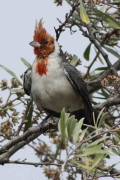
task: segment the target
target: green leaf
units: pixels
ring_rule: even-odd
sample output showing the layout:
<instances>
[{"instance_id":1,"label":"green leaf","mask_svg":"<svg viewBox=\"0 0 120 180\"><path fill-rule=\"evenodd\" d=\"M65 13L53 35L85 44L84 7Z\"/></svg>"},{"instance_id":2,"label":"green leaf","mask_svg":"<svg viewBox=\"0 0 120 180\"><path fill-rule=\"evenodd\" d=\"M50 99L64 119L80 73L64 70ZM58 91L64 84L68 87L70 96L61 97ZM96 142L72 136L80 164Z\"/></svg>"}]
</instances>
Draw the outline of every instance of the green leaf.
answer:
<instances>
[{"instance_id":1,"label":"green leaf","mask_svg":"<svg viewBox=\"0 0 120 180\"><path fill-rule=\"evenodd\" d=\"M101 126L104 122L104 121L106 118L108 114L108 112L107 112L103 114L98 123L98 127L102 127Z\"/></svg>"},{"instance_id":2,"label":"green leaf","mask_svg":"<svg viewBox=\"0 0 120 180\"><path fill-rule=\"evenodd\" d=\"M100 99L104 99L102 100L107 99L105 97L93 96L91 97L93 98Z\"/></svg>"},{"instance_id":3,"label":"green leaf","mask_svg":"<svg viewBox=\"0 0 120 180\"><path fill-rule=\"evenodd\" d=\"M91 47L91 43L90 43L85 50L83 56L84 54L84 58L87 60L89 60L90 52Z\"/></svg>"},{"instance_id":4,"label":"green leaf","mask_svg":"<svg viewBox=\"0 0 120 180\"><path fill-rule=\"evenodd\" d=\"M78 157L86 156L98 153L98 151L100 151L102 147L102 146L103 145L99 144L92 147L89 147L85 149L83 155L82 153L77 156Z\"/></svg>"},{"instance_id":5,"label":"green leaf","mask_svg":"<svg viewBox=\"0 0 120 180\"><path fill-rule=\"evenodd\" d=\"M87 24L90 24L90 20L84 7L82 0L80 0L80 16L83 22Z\"/></svg>"},{"instance_id":6,"label":"green leaf","mask_svg":"<svg viewBox=\"0 0 120 180\"><path fill-rule=\"evenodd\" d=\"M120 58L120 54L118 53L116 53L118 52L110 48L104 46L105 49L110 53L115 56L115 57Z\"/></svg>"},{"instance_id":7,"label":"green leaf","mask_svg":"<svg viewBox=\"0 0 120 180\"><path fill-rule=\"evenodd\" d=\"M8 107L0 109L0 111L10 110L8 109L10 109L9 105ZM15 104L11 106L12 107L10 108L15 107L19 105L23 103L21 102L16 104Z\"/></svg>"},{"instance_id":8,"label":"green leaf","mask_svg":"<svg viewBox=\"0 0 120 180\"><path fill-rule=\"evenodd\" d=\"M117 145L120 141L120 135L117 133L113 131L113 132L110 133L112 134L117 137L115 138L117 139L118 137L118 141ZM106 129L111 130L111 126L109 126L109 125L105 123L104 126L105 124L105 128L108 128Z\"/></svg>"},{"instance_id":9,"label":"green leaf","mask_svg":"<svg viewBox=\"0 0 120 180\"><path fill-rule=\"evenodd\" d=\"M80 158L81 157L87 156L100 154L105 155L110 154L111 148L104 149L100 149L102 148L102 145L100 144L98 145L90 148L86 148L83 154L81 153L75 156L78 157Z\"/></svg>"},{"instance_id":10,"label":"green leaf","mask_svg":"<svg viewBox=\"0 0 120 180\"><path fill-rule=\"evenodd\" d=\"M75 55L74 54L70 63L71 65L76 66L79 60L77 56Z\"/></svg>"},{"instance_id":11,"label":"green leaf","mask_svg":"<svg viewBox=\"0 0 120 180\"><path fill-rule=\"evenodd\" d=\"M10 89L10 92L14 94L18 93L22 94L20 93L24 94L24 92L23 88L18 89L20 88L13 88L15 89Z\"/></svg>"},{"instance_id":12,"label":"green leaf","mask_svg":"<svg viewBox=\"0 0 120 180\"><path fill-rule=\"evenodd\" d=\"M63 108L63 111L62 109L61 114L58 125L58 129L62 136L62 139L65 139L65 108Z\"/></svg>"},{"instance_id":13,"label":"green leaf","mask_svg":"<svg viewBox=\"0 0 120 180\"><path fill-rule=\"evenodd\" d=\"M105 141L105 140L110 137L107 136L103 136L105 137L102 137L99 139L95 141L88 145L88 147L91 147L97 145L97 144L103 142L101 141Z\"/></svg>"},{"instance_id":14,"label":"green leaf","mask_svg":"<svg viewBox=\"0 0 120 180\"><path fill-rule=\"evenodd\" d=\"M27 114L27 122L25 123L24 132L25 132L31 127L32 123L33 107L33 102L31 101Z\"/></svg>"},{"instance_id":15,"label":"green leaf","mask_svg":"<svg viewBox=\"0 0 120 180\"><path fill-rule=\"evenodd\" d=\"M101 57L99 55L98 58L102 65L103 64L104 66L104 63Z\"/></svg>"},{"instance_id":16,"label":"green leaf","mask_svg":"<svg viewBox=\"0 0 120 180\"><path fill-rule=\"evenodd\" d=\"M63 108L63 111L62 109L61 114L58 125L58 129L61 134L63 142L64 141L65 143L66 137L66 126L68 119L68 118L70 114L69 113L65 113L65 108Z\"/></svg>"},{"instance_id":17,"label":"green leaf","mask_svg":"<svg viewBox=\"0 0 120 180\"><path fill-rule=\"evenodd\" d=\"M66 118L67 120L70 114L65 112L65 108L63 108L61 112L60 121L59 119L58 128L59 132L62 134L63 129L65 129L66 123Z\"/></svg>"},{"instance_id":18,"label":"green leaf","mask_svg":"<svg viewBox=\"0 0 120 180\"><path fill-rule=\"evenodd\" d=\"M99 10L93 8L93 10L96 14L96 15L102 19L102 20L108 24L109 24L109 26L113 28L120 29L120 22L116 21L114 18L107 14L102 12Z\"/></svg>"},{"instance_id":19,"label":"green leaf","mask_svg":"<svg viewBox=\"0 0 120 180\"><path fill-rule=\"evenodd\" d=\"M81 163L79 163L81 162L74 159L72 159L71 162L72 163L78 166L79 167L81 167L88 170L89 172L91 169L91 167L87 165L85 165Z\"/></svg>"},{"instance_id":20,"label":"green leaf","mask_svg":"<svg viewBox=\"0 0 120 180\"><path fill-rule=\"evenodd\" d=\"M105 154L97 154L94 159L92 165L91 170L92 170L97 166L98 166L102 159L104 158Z\"/></svg>"},{"instance_id":21,"label":"green leaf","mask_svg":"<svg viewBox=\"0 0 120 180\"><path fill-rule=\"evenodd\" d=\"M90 155L95 154L100 150L101 150L102 146L103 145L100 144L96 145L92 147L86 148L83 154L80 155L82 156L86 156Z\"/></svg>"},{"instance_id":22,"label":"green leaf","mask_svg":"<svg viewBox=\"0 0 120 180\"><path fill-rule=\"evenodd\" d=\"M14 72L2 65L0 65L0 67L4 69L6 71L13 77L18 81L19 85L22 85L21 81L19 80Z\"/></svg>"},{"instance_id":23,"label":"green leaf","mask_svg":"<svg viewBox=\"0 0 120 180\"><path fill-rule=\"evenodd\" d=\"M74 18L79 21L80 21L80 17L78 13L74 12L72 16L74 17L72 18ZM68 22L72 24L74 23L72 22Z\"/></svg>"},{"instance_id":24,"label":"green leaf","mask_svg":"<svg viewBox=\"0 0 120 180\"><path fill-rule=\"evenodd\" d=\"M82 120L79 120L78 124L77 122L75 128L74 127L73 137L73 141L76 142L78 141L78 139L81 128L82 127L84 118L80 119Z\"/></svg>"},{"instance_id":25,"label":"green leaf","mask_svg":"<svg viewBox=\"0 0 120 180\"><path fill-rule=\"evenodd\" d=\"M96 121L96 125L99 121L101 116L102 116L104 109L105 111L105 106L99 113Z\"/></svg>"},{"instance_id":26,"label":"green leaf","mask_svg":"<svg viewBox=\"0 0 120 180\"><path fill-rule=\"evenodd\" d=\"M102 92L97 91L96 93L102 96L103 96Z\"/></svg>"},{"instance_id":27,"label":"green leaf","mask_svg":"<svg viewBox=\"0 0 120 180\"><path fill-rule=\"evenodd\" d=\"M113 151L114 155L120 156L120 152L119 154L118 149L112 148L112 153Z\"/></svg>"},{"instance_id":28,"label":"green leaf","mask_svg":"<svg viewBox=\"0 0 120 180\"><path fill-rule=\"evenodd\" d=\"M79 137L79 141L81 142L84 138L85 135L88 128L87 128L83 130Z\"/></svg>"},{"instance_id":29,"label":"green leaf","mask_svg":"<svg viewBox=\"0 0 120 180\"><path fill-rule=\"evenodd\" d=\"M109 92L103 88L101 90L103 97L104 95L107 99L110 95Z\"/></svg>"},{"instance_id":30,"label":"green leaf","mask_svg":"<svg viewBox=\"0 0 120 180\"><path fill-rule=\"evenodd\" d=\"M96 68L95 71L103 71L108 69L108 67L99 67L101 68Z\"/></svg>"},{"instance_id":31,"label":"green leaf","mask_svg":"<svg viewBox=\"0 0 120 180\"><path fill-rule=\"evenodd\" d=\"M22 58L21 59L21 60L25 66L29 67L27 68L31 67L31 65L26 59Z\"/></svg>"},{"instance_id":32,"label":"green leaf","mask_svg":"<svg viewBox=\"0 0 120 180\"><path fill-rule=\"evenodd\" d=\"M104 65L104 62L100 56L99 54L97 58L98 58L98 59L101 63L102 64ZM96 49L97 48L95 48L96 55L98 52Z\"/></svg>"},{"instance_id":33,"label":"green leaf","mask_svg":"<svg viewBox=\"0 0 120 180\"><path fill-rule=\"evenodd\" d=\"M75 127L77 122L77 118L76 120L74 116L70 116L72 117L68 118L68 119L67 123L68 121L67 125L67 131L68 139L70 139L71 138Z\"/></svg>"}]
</instances>

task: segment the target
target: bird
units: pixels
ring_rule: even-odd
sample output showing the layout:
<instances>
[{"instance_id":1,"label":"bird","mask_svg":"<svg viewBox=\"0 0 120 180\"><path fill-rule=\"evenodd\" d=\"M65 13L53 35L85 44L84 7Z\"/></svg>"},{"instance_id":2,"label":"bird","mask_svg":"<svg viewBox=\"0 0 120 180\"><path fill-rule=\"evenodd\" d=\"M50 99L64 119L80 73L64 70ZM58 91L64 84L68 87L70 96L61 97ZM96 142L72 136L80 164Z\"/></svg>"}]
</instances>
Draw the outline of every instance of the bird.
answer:
<instances>
[{"instance_id":1,"label":"bird","mask_svg":"<svg viewBox=\"0 0 120 180\"><path fill-rule=\"evenodd\" d=\"M41 18L40 21L36 22L33 39L30 44L34 49L34 53L36 56L33 62L32 66L25 71L24 76L23 87L26 94L30 96L37 106L39 110L43 109L47 114L56 117L60 117L60 114L63 108L72 115L74 115L76 119L80 120L84 116L84 123L92 125L93 123L93 109L91 101L88 94L87 85L83 78L78 70L67 61L61 48L55 38L47 32L43 25L44 23Z\"/></svg>"}]
</instances>

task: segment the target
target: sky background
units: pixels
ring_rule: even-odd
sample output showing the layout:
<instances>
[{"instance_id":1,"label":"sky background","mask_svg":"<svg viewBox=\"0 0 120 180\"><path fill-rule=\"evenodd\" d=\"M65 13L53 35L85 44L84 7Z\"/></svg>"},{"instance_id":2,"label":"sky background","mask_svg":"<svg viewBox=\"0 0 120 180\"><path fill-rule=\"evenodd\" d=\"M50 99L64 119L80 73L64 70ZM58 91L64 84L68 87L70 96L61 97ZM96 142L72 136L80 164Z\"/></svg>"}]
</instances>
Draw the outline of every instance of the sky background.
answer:
<instances>
[{"instance_id":1,"label":"sky background","mask_svg":"<svg viewBox=\"0 0 120 180\"><path fill-rule=\"evenodd\" d=\"M62 22L64 19L65 13L69 11L69 6L65 3L64 2L63 7L57 7L53 2L53 0L46 0L42 1L38 0L30 0L32 1L26 0L11 0L9 1L5 0L1 2L0 11L1 32L0 33L1 47L2 49L1 54L1 58L0 63L6 66L11 69L16 73L19 75L23 72L24 72L25 68L23 64L21 63L20 58L23 57L32 63L35 57L33 53L33 49L29 44L30 41L33 40L33 34L36 20L43 18L45 28L47 29L49 33L53 35L55 38L55 34L54 27L58 27L58 22L56 18L59 18ZM71 36L69 32L69 30L66 31L66 32L62 34L59 40L59 43L63 46L63 50L66 51L66 50L71 53L76 54L80 57L86 46L88 41L87 38L82 37L76 33L75 34ZM2 72L3 73L4 73L6 77L7 77L6 73Z\"/></svg>"},{"instance_id":2,"label":"sky background","mask_svg":"<svg viewBox=\"0 0 120 180\"><path fill-rule=\"evenodd\" d=\"M0 63L15 72L19 77L26 69L26 68L19 59L22 57L32 63L35 57L33 53L33 48L29 44L33 39L33 34L36 20L43 18L45 28L47 29L49 33L55 37L54 27L58 28L58 22L56 18L58 18L63 22L66 12L69 12L70 7L64 2L62 7L57 7L53 0L12 0L8 1L8 0L1 1L0 6L0 20L1 24L0 33L0 45L1 49L0 56ZM5 165L0 167L0 178L4 180L8 180L8 178L11 180L23 180L27 179L31 180L46 179L42 174L42 169L31 166L19 165ZM89 42L87 38L83 37L81 33L75 33L72 37L67 29L60 37L59 42L62 47L63 51L67 51L70 53L78 55L79 58L85 61L82 55L88 43ZM34 162L38 160L33 151L28 148L23 148L25 149L21 150L12 157L12 159L22 159L20 160L27 159ZM5 70L0 69L0 79L11 79L10 75L4 71ZM118 162L118 157L113 157L111 163ZM82 66L82 73L86 69ZM110 177L106 180L111 179ZM117 167L120 169L120 166Z\"/></svg>"}]
</instances>

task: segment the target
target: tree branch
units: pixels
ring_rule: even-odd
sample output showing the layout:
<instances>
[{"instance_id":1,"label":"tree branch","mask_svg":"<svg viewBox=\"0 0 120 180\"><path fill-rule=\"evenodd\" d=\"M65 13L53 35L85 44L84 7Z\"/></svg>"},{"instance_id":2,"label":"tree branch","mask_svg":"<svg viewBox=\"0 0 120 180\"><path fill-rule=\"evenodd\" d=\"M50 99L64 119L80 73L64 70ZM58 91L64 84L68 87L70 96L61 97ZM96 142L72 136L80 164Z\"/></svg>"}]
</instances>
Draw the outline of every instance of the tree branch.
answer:
<instances>
[{"instance_id":1,"label":"tree branch","mask_svg":"<svg viewBox=\"0 0 120 180\"><path fill-rule=\"evenodd\" d=\"M98 43L92 31L92 26L90 25L85 24L85 26L87 29L89 33L89 38L90 40L95 46L102 55L107 64L110 69L112 69L112 65L108 57L108 56L103 49L102 50L101 44Z\"/></svg>"},{"instance_id":2,"label":"tree branch","mask_svg":"<svg viewBox=\"0 0 120 180\"><path fill-rule=\"evenodd\" d=\"M104 108L105 107L110 107L111 106L120 104L120 97L118 96L114 97L112 97L107 99L105 102L101 103L98 104L93 107L97 110L100 110Z\"/></svg>"},{"instance_id":3,"label":"tree branch","mask_svg":"<svg viewBox=\"0 0 120 180\"><path fill-rule=\"evenodd\" d=\"M76 9L76 7L80 4L78 3L74 5L72 5L72 8L68 14L66 14L66 18L64 22L56 29L57 28L54 28L56 33L56 40L58 40L62 31L63 31L63 27L65 27L65 26L68 22L68 21L73 14Z\"/></svg>"},{"instance_id":4,"label":"tree branch","mask_svg":"<svg viewBox=\"0 0 120 180\"><path fill-rule=\"evenodd\" d=\"M18 164L27 165L31 165L36 167L41 166L51 166L49 165L56 166L62 166L62 164L53 163L47 162L36 163L32 162L20 161L15 160L17 161L11 161L13 160L9 161L8 160L7 164Z\"/></svg>"},{"instance_id":5,"label":"tree branch","mask_svg":"<svg viewBox=\"0 0 120 180\"><path fill-rule=\"evenodd\" d=\"M21 148L36 138L40 135L49 131L53 131L57 130L57 120L55 119L50 119L50 118L45 121L42 121L42 123L36 127L31 128L22 135L18 137L15 138L9 142L0 149L0 163L5 162L7 162L11 156ZM88 84L88 89L90 93L100 88L101 86L101 80L109 74L111 73L111 69L107 70L95 80L89 83ZM111 98L113 99L109 99L105 102L95 106L96 109L100 109L104 106L111 106L115 104L113 103L118 104L120 102L120 98ZM113 65L116 70L119 70L120 68L120 60L119 60Z\"/></svg>"},{"instance_id":6,"label":"tree branch","mask_svg":"<svg viewBox=\"0 0 120 180\"><path fill-rule=\"evenodd\" d=\"M99 54L99 50L91 63L87 68L87 71L84 77L85 78L88 76L91 68L97 59L100 53Z\"/></svg>"},{"instance_id":7,"label":"tree branch","mask_svg":"<svg viewBox=\"0 0 120 180\"><path fill-rule=\"evenodd\" d=\"M108 75L112 73L111 69L109 69L105 71L100 75L99 76L98 78L92 81L87 83L88 87L88 92L91 93L92 93L97 90L101 88L102 87L101 84L101 80L108 76ZM119 59L114 63L113 68L116 70L120 70L120 59Z\"/></svg>"},{"instance_id":8,"label":"tree branch","mask_svg":"<svg viewBox=\"0 0 120 180\"><path fill-rule=\"evenodd\" d=\"M88 37L89 39L95 46L98 50L99 54L100 52L106 62L108 67L114 72L115 71L112 65L110 60L109 59L108 54L103 50L102 46L104 41L103 39L103 42L100 42L95 36L93 32L92 24L87 24L82 22L80 19L76 18L75 19L71 18L71 20L69 17L68 22L69 23L77 26L80 30L81 31L83 32L84 36ZM85 29L87 29L88 33L82 28L82 26L87 28ZM80 13L78 9L77 8L76 6L77 13L79 17L79 13ZM69 4L72 8L72 4L70 3Z\"/></svg>"},{"instance_id":9,"label":"tree branch","mask_svg":"<svg viewBox=\"0 0 120 180\"><path fill-rule=\"evenodd\" d=\"M13 154L23 147L28 144L42 134L48 132L52 132L57 130L58 119L57 118L53 118L53 119L48 118L48 119L42 121L41 124L35 127L31 128L22 135L18 137L17 137L9 142L0 149L0 164L8 163L10 162L9 159ZM120 98L116 98L118 97L114 98L110 98L105 102L95 106L97 107L95 108L99 109L103 108L105 106L109 106L114 105L115 102L116 104L120 103ZM104 134L107 132L101 132ZM112 129L111 131L113 131ZM34 165L36 165L35 163Z\"/></svg>"},{"instance_id":10,"label":"tree branch","mask_svg":"<svg viewBox=\"0 0 120 180\"><path fill-rule=\"evenodd\" d=\"M8 162L9 158L16 152L24 146L32 141L40 135L44 133L55 131L54 132L57 130L57 125L58 121L57 118L53 119L47 118L49 119L44 120L36 127L31 128L22 135L18 137L17 137L9 142L0 149L0 161L1 165L3 163L4 165L4 162Z\"/></svg>"}]
</instances>

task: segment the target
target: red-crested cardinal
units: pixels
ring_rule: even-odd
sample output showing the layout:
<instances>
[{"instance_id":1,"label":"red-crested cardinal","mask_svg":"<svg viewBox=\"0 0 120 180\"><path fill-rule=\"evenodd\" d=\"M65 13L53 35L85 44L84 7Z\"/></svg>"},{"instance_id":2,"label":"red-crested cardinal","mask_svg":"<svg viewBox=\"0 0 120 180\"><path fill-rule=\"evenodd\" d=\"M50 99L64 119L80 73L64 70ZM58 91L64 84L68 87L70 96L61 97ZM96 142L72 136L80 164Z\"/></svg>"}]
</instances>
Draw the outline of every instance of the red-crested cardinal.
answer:
<instances>
[{"instance_id":1,"label":"red-crested cardinal","mask_svg":"<svg viewBox=\"0 0 120 180\"><path fill-rule=\"evenodd\" d=\"M85 117L84 123L89 124L93 124L92 114L93 110L88 94L87 88L85 82L81 76L79 71L75 67L71 65L67 62L65 57L63 54L61 49L55 39L49 34L47 32L43 26L42 19L36 24L33 40L30 45L34 47L34 52L36 56L31 68L28 69L24 74L24 81L23 85L24 87L25 93L31 96L33 100L36 104L39 109L43 108L46 112L56 117L58 117L61 111L64 107L79 120L80 118Z\"/></svg>"}]
</instances>

